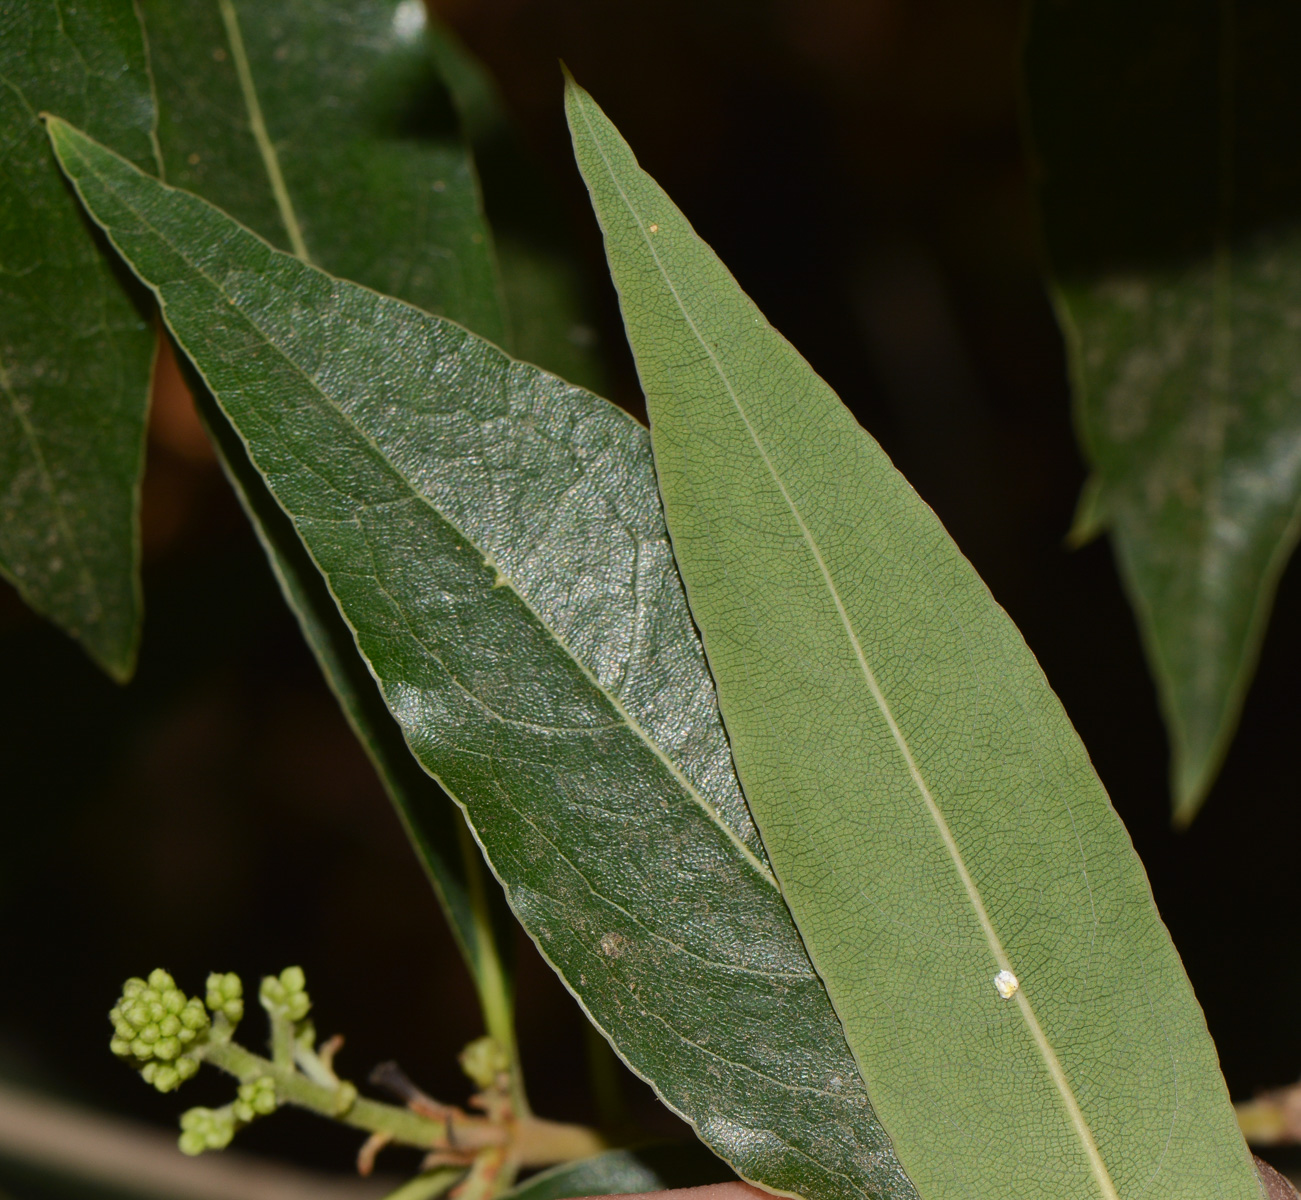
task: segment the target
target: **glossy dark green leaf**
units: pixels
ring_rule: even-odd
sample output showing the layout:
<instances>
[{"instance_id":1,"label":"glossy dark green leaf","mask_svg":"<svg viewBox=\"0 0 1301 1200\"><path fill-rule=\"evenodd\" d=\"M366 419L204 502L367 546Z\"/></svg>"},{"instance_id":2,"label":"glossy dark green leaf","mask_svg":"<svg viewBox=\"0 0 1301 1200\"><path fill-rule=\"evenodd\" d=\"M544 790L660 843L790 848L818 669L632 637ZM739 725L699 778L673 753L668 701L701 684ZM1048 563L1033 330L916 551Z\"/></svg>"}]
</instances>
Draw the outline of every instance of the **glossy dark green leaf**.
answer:
<instances>
[{"instance_id":1,"label":"glossy dark green leaf","mask_svg":"<svg viewBox=\"0 0 1301 1200\"><path fill-rule=\"evenodd\" d=\"M625 1195L725 1182L737 1178L720 1159L698 1144L670 1144L615 1150L583 1160L558 1166L537 1174L507 1194L506 1200L558 1200L599 1195Z\"/></svg>"},{"instance_id":2,"label":"glossy dark green leaf","mask_svg":"<svg viewBox=\"0 0 1301 1200\"><path fill-rule=\"evenodd\" d=\"M170 328L198 368L326 579L414 753L461 803L521 922L626 1061L743 1177L808 1197L914 1196L877 1122L838 1024L766 864L734 775L704 662L672 561L655 486L646 431L610 404L500 352L462 329L278 253L197 198L165 187L60 122L50 132L87 208L158 298Z\"/></svg>"},{"instance_id":3,"label":"glossy dark green leaf","mask_svg":"<svg viewBox=\"0 0 1301 1200\"><path fill-rule=\"evenodd\" d=\"M475 983L489 1031L506 1047L514 1046L512 988L504 963L512 935L496 883L487 878L465 823L442 790L412 756L331 595L327 583L251 462L244 446L196 374L192 385L202 418L220 454L222 463L254 526L283 593L350 726L373 763L426 872Z\"/></svg>"},{"instance_id":4,"label":"glossy dark green leaf","mask_svg":"<svg viewBox=\"0 0 1301 1200\"><path fill-rule=\"evenodd\" d=\"M934 516L823 380L766 320L584 91L570 82L566 102L577 158L591 193L650 413L657 472L674 552L704 642L740 780L782 889L900 1161L926 1200L1120 1200L1148 1196L1256 1200L1255 1178L1199 1007L1154 905L1143 869L1072 727L1025 643Z\"/></svg>"},{"instance_id":5,"label":"glossy dark green leaf","mask_svg":"<svg viewBox=\"0 0 1301 1200\"><path fill-rule=\"evenodd\" d=\"M1039 161L1043 220L1073 372L1078 431L1094 472L1077 518L1076 541L1109 528L1159 693L1171 744L1171 784L1177 823L1190 822L1211 786L1236 728L1281 573L1301 525L1301 161L1301 77L1293 61L1301 38L1301 8L1281 0L1193 5L1166 0L1143 4L1042 0L1034 5L1027 56L1029 114Z\"/></svg>"},{"instance_id":6,"label":"glossy dark green leaf","mask_svg":"<svg viewBox=\"0 0 1301 1200\"><path fill-rule=\"evenodd\" d=\"M474 169L445 90L435 72L421 6L398 0L279 0L257 4L224 0L141 0L155 71L165 172L226 207L282 249L303 251L330 270L475 327L496 340L505 329L488 229L480 209ZM462 819L411 756L317 569L219 411L195 379L199 407L306 637L355 732L373 760L425 866L475 978L491 1032L508 1045L513 1035L500 948L510 942L496 885L487 879Z\"/></svg>"},{"instance_id":7,"label":"glossy dark green leaf","mask_svg":"<svg viewBox=\"0 0 1301 1200\"><path fill-rule=\"evenodd\" d=\"M137 517L154 334L148 320L115 276L115 267L93 242L79 208L57 169L38 116L44 110L63 112L141 166L156 171L153 106L145 50L132 0L83 0L75 4L28 0L0 5L0 397L0 569L31 606L64 628L114 677L124 681L134 670L141 616Z\"/></svg>"}]
</instances>

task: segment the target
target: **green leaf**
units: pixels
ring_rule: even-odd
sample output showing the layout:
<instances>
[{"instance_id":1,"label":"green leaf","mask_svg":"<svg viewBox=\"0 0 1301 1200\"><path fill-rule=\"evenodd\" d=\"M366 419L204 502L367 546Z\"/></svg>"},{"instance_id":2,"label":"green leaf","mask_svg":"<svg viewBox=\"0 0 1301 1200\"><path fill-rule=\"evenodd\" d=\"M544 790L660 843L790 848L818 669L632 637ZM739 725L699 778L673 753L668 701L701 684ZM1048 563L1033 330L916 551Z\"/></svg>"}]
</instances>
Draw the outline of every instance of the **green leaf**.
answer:
<instances>
[{"instance_id":1,"label":"green leaf","mask_svg":"<svg viewBox=\"0 0 1301 1200\"><path fill-rule=\"evenodd\" d=\"M725 1182L735 1179L735 1175L715 1156L698 1144L686 1143L615 1150L586 1159L560 1165L535 1175L506 1194L505 1200L561 1200L598 1195L625 1195Z\"/></svg>"},{"instance_id":2,"label":"green leaf","mask_svg":"<svg viewBox=\"0 0 1301 1200\"><path fill-rule=\"evenodd\" d=\"M475 172L446 93L434 71L422 7L400 0L278 0L266 3L142 0L157 84L165 172L228 208L283 249L309 250L320 265L501 338L504 328L489 232L480 208ZM513 1047L510 995L499 948L510 945L509 919L460 816L411 756L314 563L198 378L192 380L199 407L293 611L347 718L374 763L421 858L476 982L489 1030L502 1044Z\"/></svg>"},{"instance_id":3,"label":"green leaf","mask_svg":"<svg viewBox=\"0 0 1301 1200\"><path fill-rule=\"evenodd\" d=\"M521 922L626 1061L743 1177L810 1198L914 1197L877 1123L832 1010L764 860L731 766L709 679L668 549L645 430L610 404L506 355L457 326L329 276L274 250L199 199L161 185L62 122L49 123L61 160L92 215L159 299L168 326L197 366L326 579L414 753L462 805Z\"/></svg>"},{"instance_id":4,"label":"green leaf","mask_svg":"<svg viewBox=\"0 0 1301 1200\"><path fill-rule=\"evenodd\" d=\"M457 320L498 344L507 337L490 238L481 210L475 173L451 98L436 72L419 0L187 0L141 0L159 94L159 136L169 182L201 194L271 241L338 274Z\"/></svg>"},{"instance_id":5,"label":"green leaf","mask_svg":"<svg viewBox=\"0 0 1301 1200\"><path fill-rule=\"evenodd\" d=\"M1141 866L1072 728L1025 643L935 518L829 388L767 322L585 93L571 83L566 100L578 160L594 201L651 415L655 460L676 559L707 651L738 773L798 929L833 1002L880 1118L921 1197L1042 1200L1152 1196L1244 1200L1258 1193L1201 1013L1153 901Z\"/></svg>"},{"instance_id":6,"label":"green leaf","mask_svg":"<svg viewBox=\"0 0 1301 1200\"><path fill-rule=\"evenodd\" d=\"M1301 138L1301 83L1293 58L1301 31L1301 9L1275 0L1250 6L1053 2L1034 5L1027 54L1027 102L1040 163L1042 222L1057 281L1057 304L1071 359L1078 429L1094 474L1073 535L1078 542L1108 527L1159 694L1171 744L1171 786L1177 824L1191 822L1215 778L1236 728L1282 571L1301 527L1301 348L1295 314L1301 309L1301 174L1289 149Z\"/></svg>"},{"instance_id":7,"label":"green leaf","mask_svg":"<svg viewBox=\"0 0 1301 1200\"><path fill-rule=\"evenodd\" d=\"M154 334L148 322L116 277L114 267L87 235L84 219L56 167L37 114L45 110L61 111L141 166L156 170L153 106L144 44L131 0L86 0L70 8L47 0L28 0L0 11L0 159L5 173L0 195L0 550L0 570L31 606L72 634L110 675L123 682L134 672L141 617L137 515Z\"/></svg>"},{"instance_id":8,"label":"green leaf","mask_svg":"<svg viewBox=\"0 0 1301 1200\"><path fill-rule=\"evenodd\" d=\"M497 887L487 878L465 823L442 790L412 756L324 580L288 518L255 469L242 442L196 374L192 390L227 473L249 515L283 593L348 722L373 763L431 883L477 988L488 1031L511 1052L515 1048L512 986L502 960L513 937Z\"/></svg>"}]
</instances>

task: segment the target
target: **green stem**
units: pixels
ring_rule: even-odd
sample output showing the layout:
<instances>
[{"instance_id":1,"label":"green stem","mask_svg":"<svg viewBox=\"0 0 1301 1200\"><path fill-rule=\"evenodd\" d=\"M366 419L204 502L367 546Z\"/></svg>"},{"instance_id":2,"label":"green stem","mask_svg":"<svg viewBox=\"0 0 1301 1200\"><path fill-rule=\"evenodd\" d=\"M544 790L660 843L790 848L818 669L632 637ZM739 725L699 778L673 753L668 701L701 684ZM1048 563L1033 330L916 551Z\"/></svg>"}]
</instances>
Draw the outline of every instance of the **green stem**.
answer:
<instances>
[{"instance_id":1,"label":"green stem","mask_svg":"<svg viewBox=\"0 0 1301 1200\"><path fill-rule=\"evenodd\" d=\"M395 1143L424 1149L455 1150L472 1153L496 1146L508 1147L512 1162L527 1168L587 1157L608 1148L602 1136L585 1127L544 1120L528 1114L503 1126L485 1118L458 1112L454 1120L430 1119L410 1109L362 1098L354 1085L343 1080L329 1085L307 1077L291 1065L286 1068L229 1040L214 1039L203 1046L202 1060L231 1074L245 1084L266 1076L274 1080L278 1099L370 1133L385 1133Z\"/></svg>"},{"instance_id":2,"label":"green stem","mask_svg":"<svg viewBox=\"0 0 1301 1200\"><path fill-rule=\"evenodd\" d=\"M310 1080L290 1066L286 1067L256 1054L233 1042L211 1042L203 1050L203 1059L247 1083L267 1075L275 1081L278 1100L290 1103L371 1133L387 1133L396 1142L425 1149L445 1144L447 1131L444 1123L431 1120L408 1109L378 1102L359 1096L354 1085L343 1083L330 1087Z\"/></svg>"},{"instance_id":3,"label":"green stem","mask_svg":"<svg viewBox=\"0 0 1301 1200\"><path fill-rule=\"evenodd\" d=\"M525 1118L530 1112L524 1085L515 1032L512 991L505 972L496 942L482 856L466 821L462 820L458 827L458 842L466 874L467 886L474 923L476 969L472 971L487 1032L504 1049L511 1064L511 1100L517 1118Z\"/></svg>"},{"instance_id":4,"label":"green stem","mask_svg":"<svg viewBox=\"0 0 1301 1200\"><path fill-rule=\"evenodd\" d=\"M295 1038L293 1024L287 1015L273 1011L268 1012L271 1035L272 1060L277 1068L292 1070L294 1063L294 1050Z\"/></svg>"}]
</instances>

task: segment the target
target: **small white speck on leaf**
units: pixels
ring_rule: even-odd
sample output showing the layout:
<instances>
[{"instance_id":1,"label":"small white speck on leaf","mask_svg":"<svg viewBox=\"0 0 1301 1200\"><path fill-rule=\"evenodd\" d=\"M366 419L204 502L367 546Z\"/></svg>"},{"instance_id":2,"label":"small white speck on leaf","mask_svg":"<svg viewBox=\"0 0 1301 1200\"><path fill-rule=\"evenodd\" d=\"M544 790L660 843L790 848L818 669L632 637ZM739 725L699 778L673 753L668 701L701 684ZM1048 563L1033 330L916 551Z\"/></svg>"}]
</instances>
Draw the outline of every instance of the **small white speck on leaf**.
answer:
<instances>
[{"instance_id":1,"label":"small white speck on leaf","mask_svg":"<svg viewBox=\"0 0 1301 1200\"><path fill-rule=\"evenodd\" d=\"M659 232L659 225L653 222L649 227L649 232L653 234Z\"/></svg>"},{"instance_id":2,"label":"small white speck on leaf","mask_svg":"<svg viewBox=\"0 0 1301 1200\"><path fill-rule=\"evenodd\" d=\"M994 986L1000 997L1006 1000L1011 998L1018 992L1020 985L1016 975L1006 969L998 971L994 979Z\"/></svg>"}]
</instances>

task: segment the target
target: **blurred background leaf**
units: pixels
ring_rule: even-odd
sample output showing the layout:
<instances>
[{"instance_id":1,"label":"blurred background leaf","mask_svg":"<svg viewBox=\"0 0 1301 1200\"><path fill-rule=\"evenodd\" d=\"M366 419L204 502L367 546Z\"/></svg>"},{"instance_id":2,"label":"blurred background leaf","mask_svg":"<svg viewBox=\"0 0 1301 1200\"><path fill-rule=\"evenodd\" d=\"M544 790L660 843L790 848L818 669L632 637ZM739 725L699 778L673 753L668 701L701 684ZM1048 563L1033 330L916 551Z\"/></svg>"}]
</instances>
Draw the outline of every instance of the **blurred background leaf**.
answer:
<instances>
[{"instance_id":1,"label":"blurred background leaf","mask_svg":"<svg viewBox=\"0 0 1301 1200\"><path fill-rule=\"evenodd\" d=\"M0 11L0 290L0 570L30 605L69 632L112 677L124 682L134 671L141 624L140 545L137 525L153 335L142 302L94 239L55 166L38 114L63 110L146 169L157 170L155 118L145 51L132 0L87 0L64 12L53 3L7 3Z\"/></svg>"},{"instance_id":2,"label":"blurred background leaf","mask_svg":"<svg viewBox=\"0 0 1301 1200\"><path fill-rule=\"evenodd\" d=\"M276 0L261 4L242 0L141 1L158 91L160 143L168 182L203 195L267 239L340 275L460 321L494 341L504 341L505 331L489 234L483 221L474 166L460 133L457 115L431 55L422 6L401 0Z\"/></svg>"},{"instance_id":3,"label":"blurred background leaf","mask_svg":"<svg viewBox=\"0 0 1301 1200\"><path fill-rule=\"evenodd\" d=\"M1158 688L1171 748L1170 784L1177 824L1189 824L1215 780L1240 716L1282 572L1296 542L1301 507L1301 161L1290 148L1301 144L1301 80L1293 61L1301 41L1301 10L1277 0L1222 0L1218 3L1087 4L1069 0L1038 0L1033 6L1026 60L1029 118L1039 162L1043 224L1071 361L1078 429L1094 471L1084 491L1072 536L1078 543L1108 529Z\"/></svg>"}]
</instances>

